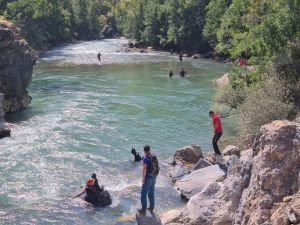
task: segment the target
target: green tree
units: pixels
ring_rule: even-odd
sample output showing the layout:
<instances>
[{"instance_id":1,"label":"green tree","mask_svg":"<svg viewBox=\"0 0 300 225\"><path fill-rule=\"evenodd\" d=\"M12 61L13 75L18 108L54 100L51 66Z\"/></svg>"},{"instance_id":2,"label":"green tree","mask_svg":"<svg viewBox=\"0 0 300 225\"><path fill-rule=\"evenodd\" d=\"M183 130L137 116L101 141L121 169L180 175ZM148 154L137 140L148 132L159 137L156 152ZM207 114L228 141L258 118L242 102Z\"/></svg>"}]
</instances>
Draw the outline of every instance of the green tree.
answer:
<instances>
[{"instance_id":1,"label":"green tree","mask_svg":"<svg viewBox=\"0 0 300 225\"><path fill-rule=\"evenodd\" d=\"M203 34L206 39L209 43L211 47L215 47L218 43L217 38L217 31L219 30L221 22L221 19L224 14L230 5L231 4L231 0L211 0L206 8L206 12L205 19L206 20L204 29L203 30Z\"/></svg>"}]
</instances>

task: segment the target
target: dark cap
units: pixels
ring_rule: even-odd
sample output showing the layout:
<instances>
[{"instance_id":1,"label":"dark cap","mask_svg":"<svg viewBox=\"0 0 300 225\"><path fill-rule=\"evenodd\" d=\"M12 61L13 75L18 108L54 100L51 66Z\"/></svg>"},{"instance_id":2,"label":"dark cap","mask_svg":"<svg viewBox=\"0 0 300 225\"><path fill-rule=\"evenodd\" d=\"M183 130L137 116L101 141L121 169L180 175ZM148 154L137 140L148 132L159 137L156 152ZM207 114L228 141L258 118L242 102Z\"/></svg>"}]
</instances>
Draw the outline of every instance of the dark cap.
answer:
<instances>
[{"instance_id":1,"label":"dark cap","mask_svg":"<svg viewBox=\"0 0 300 225\"><path fill-rule=\"evenodd\" d=\"M94 173L92 173L91 177L95 179L96 178L96 174Z\"/></svg>"}]
</instances>

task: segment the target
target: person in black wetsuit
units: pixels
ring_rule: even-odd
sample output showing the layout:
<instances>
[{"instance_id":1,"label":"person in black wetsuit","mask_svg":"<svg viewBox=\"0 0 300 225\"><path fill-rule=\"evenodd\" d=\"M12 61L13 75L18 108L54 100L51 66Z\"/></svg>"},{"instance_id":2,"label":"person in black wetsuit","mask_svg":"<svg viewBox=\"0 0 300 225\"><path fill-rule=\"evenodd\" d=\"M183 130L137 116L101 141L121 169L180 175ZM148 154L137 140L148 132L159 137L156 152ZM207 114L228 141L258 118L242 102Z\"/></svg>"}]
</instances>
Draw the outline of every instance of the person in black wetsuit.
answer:
<instances>
[{"instance_id":1,"label":"person in black wetsuit","mask_svg":"<svg viewBox=\"0 0 300 225\"><path fill-rule=\"evenodd\" d=\"M183 55L181 51L179 54L179 59L181 63L182 61Z\"/></svg>"},{"instance_id":2,"label":"person in black wetsuit","mask_svg":"<svg viewBox=\"0 0 300 225\"><path fill-rule=\"evenodd\" d=\"M102 62L101 61L101 55L100 51L97 55L98 61Z\"/></svg>"},{"instance_id":3,"label":"person in black wetsuit","mask_svg":"<svg viewBox=\"0 0 300 225\"><path fill-rule=\"evenodd\" d=\"M186 72L182 67L182 70L180 72L180 76L182 77L186 76Z\"/></svg>"},{"instance_id":4,"label":"person in black wetsuit","mask_svg":"<svg viewBox=\"0 0 300 225\"><path fill-rule=\"evenodd\" d=\"M135 155L134 156L134 161L137 162L141 161L141 157L139 153L136 152L135 148L132 147L131 154Z\"/></svg>"},{"instance_id":5,"label":"person in black wetsuit","mask_svg":"<svg viewBox=\"0 0 300 225\"><path fill-rule=\"evenodd\" d=\"M172 77L173 76L173 72L174 71L170 70L169 75L169 77Z\"/></svg>"}]
</instances>

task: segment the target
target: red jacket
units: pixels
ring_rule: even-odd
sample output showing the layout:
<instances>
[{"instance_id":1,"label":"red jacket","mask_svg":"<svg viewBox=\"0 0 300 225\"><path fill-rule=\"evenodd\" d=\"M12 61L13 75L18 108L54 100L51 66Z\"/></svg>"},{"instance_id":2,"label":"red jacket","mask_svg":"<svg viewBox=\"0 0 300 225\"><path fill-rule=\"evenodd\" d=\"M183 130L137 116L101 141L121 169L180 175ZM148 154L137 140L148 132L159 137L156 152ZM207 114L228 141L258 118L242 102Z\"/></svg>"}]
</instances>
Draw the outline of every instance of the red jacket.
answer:
<instances>
[{"instance_id":1,"label":"red jacket","mask_svg":"<svg viewBox=\"0 0 300 225\"><path fill-rule=\"evenodd\" d=\"M213 124L215 133L222 133L222 123L218 115L216 114L215 113L212 119L213 119Z\"/></svg>"}]
</instances>

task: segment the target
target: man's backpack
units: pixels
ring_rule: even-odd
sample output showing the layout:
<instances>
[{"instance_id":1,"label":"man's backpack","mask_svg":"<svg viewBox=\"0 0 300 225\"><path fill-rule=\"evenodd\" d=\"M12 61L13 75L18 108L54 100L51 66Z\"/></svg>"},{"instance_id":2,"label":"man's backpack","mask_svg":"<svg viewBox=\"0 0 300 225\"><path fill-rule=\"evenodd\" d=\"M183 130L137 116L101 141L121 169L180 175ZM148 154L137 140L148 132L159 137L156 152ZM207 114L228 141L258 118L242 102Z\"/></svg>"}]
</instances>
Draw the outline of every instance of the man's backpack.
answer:
<instances>
[{"instance_id":1,"label":"man's backpack","mask_svg":"<svg viewBox=\"0 0 300 225\"><path fill-rule=\"evenodd\" d=\"M151 159L150 163L150 167L148 173L150 176L154 176L154 177L158 175L159 173L160 168L159 166L159 162L156 156L155 155L151 155L150 158Z\"/></svg>"}]
</instances>

